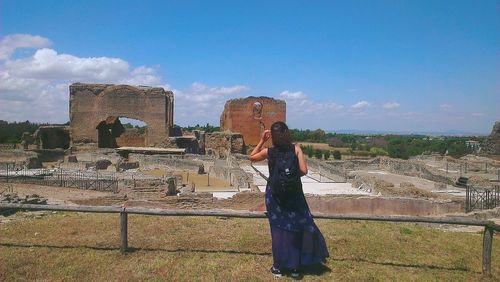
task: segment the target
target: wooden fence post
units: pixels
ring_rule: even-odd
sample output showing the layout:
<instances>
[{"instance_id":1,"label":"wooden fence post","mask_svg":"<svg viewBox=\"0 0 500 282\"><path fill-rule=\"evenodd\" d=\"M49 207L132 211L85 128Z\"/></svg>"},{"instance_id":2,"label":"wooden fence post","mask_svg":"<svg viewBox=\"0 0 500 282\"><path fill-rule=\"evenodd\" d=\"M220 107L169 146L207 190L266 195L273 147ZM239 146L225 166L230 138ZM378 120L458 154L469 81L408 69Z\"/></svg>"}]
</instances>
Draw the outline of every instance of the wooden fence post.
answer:
<instances>
[{"instance_id":1,"label":"wooden fence post","mask_svg":"<svg viewBox=\"0 0 500 282\"><path fill-rule=\"evenodd\" d=\"M127 213L125 210L125 208L124 207L122 212L120 212L120 233L121 243L120 250L123 254L124 253L127 251L128 247L128 237L127 239L128 231L128 220Z\"/></svg>"},{"instance_id":2,"label":"wooden fence post","mask_svg":"<svg viewBox=\"0 0 500 282\"><path fill-rule=\"evenodd\" d=\"M491 256L492 246L493 234L493 230L494 229L489 226L485 226L483 237L483 255L482 270L483 276L488 277L492 276L491 275Z\"/></svg>"}]
</instances>

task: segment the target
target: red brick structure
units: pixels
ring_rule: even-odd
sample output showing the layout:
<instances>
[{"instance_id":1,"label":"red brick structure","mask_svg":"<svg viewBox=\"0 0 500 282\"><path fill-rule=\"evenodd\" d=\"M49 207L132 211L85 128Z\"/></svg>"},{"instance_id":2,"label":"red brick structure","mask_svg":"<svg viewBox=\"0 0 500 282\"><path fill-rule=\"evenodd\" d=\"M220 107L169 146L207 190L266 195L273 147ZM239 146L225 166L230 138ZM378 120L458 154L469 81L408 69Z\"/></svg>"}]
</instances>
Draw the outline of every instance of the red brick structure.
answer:
<instances>
[{"instance_id":1,"label":"red brick structure","mask_svg":"<svg viewBox=\"0 0 500 282\"><path fill-rule=\"evenodd\" d=\"M139 120L147 124L144 146L159 146L168 136L173 124L173 93L162 88L154 87L104 84L91 84L75 83L70 86L70 125L72 144L90 143L101 144L108 143L112 145L107 147L116 147L116 140L124 131L116 121L120 116ZM103 140L107 138L112 140Z\"/></svg>"},{"instance_id":2,"label":"red brick structure","mask_svg":"<svg viewBox=\"0 0 500 282\"><path fill-rule=\"evenodd\" d=\"M261 134L265 129L269 129L274 122L279 121L286 122L286 102L283 100L278 100L267 97L255 97L251 96L243 99L235 99L227 101L220 119L221 131L227 130L242 134L246 146L254 146L258 144Z\"/></svg>"}]
</instances>

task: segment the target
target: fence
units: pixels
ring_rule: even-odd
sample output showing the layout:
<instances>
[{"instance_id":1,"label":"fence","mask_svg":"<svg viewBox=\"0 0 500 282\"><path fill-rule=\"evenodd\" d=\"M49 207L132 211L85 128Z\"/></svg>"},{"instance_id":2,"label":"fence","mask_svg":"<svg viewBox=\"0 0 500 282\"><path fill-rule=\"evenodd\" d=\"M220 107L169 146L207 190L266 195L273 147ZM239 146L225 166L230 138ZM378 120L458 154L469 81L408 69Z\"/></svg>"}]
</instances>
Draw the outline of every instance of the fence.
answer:
<instances>
[{"instance_id":1,"label":"fence","mask_svg":"<svg viewBox=\"0 0 500 282\"><path fill-rule=\"evenodd\" d=\"M475 187L468 185L466 188L466 212L470 212L474 210L481 209L479 210L486 209L491 209L500 206L500 185L496 185L490 188L479 187Z\"/></svg>"},{"instance_id":2,"label":"fence","mask_svg":"<svg viewBox=\"0 0 500 282\"><path fill-rule=\"evenodd\" d=\"M5 150L13 150L17 148L17 144L6 144L2 143L1 145L0 143L0 151Z\"/></svg>"},{"instance_id":3,"label":"fence","mask_svg":"<svg viewBox=\"0 0 500 282\"><path fill-rule=\"evenodd\" d=\"M120 213L120 238L121 242L120 249L123 253L128 250L128 214L156 215L157 216L214 216L244 218L268 218L264 212L237 211L231 210L166 210L139 208L134 208L99 206L76 206L54 205L36 205L0 203L0 209L16 209L35 210L58 211L101 213ZM345 220L358 220L377 221L421 223L429 223L480 226L484 226L483 241L482 270L483 275L487 277L491 276L491 257L493 237L494 231L500 231L500 226L491 221L473 219L458 217L424 217L390 216L356 215L329 214L321 214L315 213L314 218Z\"/></svg>"},{"instance_id":4,"label":"fence","mask_svg":"<svg viewBox=\"0 0 500 282\"><path fill-rule=\"evenodd\" d=\"M7 164L4 170L0 170L0 181L11 182L16 182L49 186L55 186L102 191L117 192L118 190L118 179L112 174L103 174L98 172L74 170L65 170L60 168L52 169L29 169L17 167L11 164Z\"/></svg>"}]
</instances>

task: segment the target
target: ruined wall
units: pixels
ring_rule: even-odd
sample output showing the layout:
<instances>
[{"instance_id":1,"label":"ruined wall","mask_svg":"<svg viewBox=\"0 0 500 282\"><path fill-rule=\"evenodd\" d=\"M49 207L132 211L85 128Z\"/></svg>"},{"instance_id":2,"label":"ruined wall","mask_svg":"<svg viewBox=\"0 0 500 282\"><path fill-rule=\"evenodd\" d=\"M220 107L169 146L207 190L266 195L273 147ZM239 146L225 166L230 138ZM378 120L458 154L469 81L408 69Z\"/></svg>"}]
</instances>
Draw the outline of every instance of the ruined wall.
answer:
<instances>
[{"instance_id":1,"label":"ruined wall","mask_svg":"<svg viewBox=\"0 0 500 282\"><path fill-rule=\"evenodd\" d=\"M127 85L93 84L73 83L70 87L70 122L72 143L98 143L98 131L96 127L110 116L117 117L124 117L141 120L147 124L147 134L145 138L145 146L154 146L161 143L169 134L169 130L173 125L173 93L162 88L144 87L145 86L136 87Z\"/></svg>"},{"instance_id":2,"label":"ruined wall","mask_svg":"<svg viewBox=\"0 0 500 282\"><path fill-rule=\"evenodd\" d=\"M284 100L278 100L267 97L249 97L242 99L235 99L227 101L220 119L221 131L228 130L234 132L241 133L244 139L245 145L254 146L258 144L261 134L265 129L269 129L274 122L279 121L286 122L286 104Z\"/></svg>"},{"instance_id":3,"label":"ruined wall","mask_svg":"<svg viewBox=\"0 0 500 282\"><path fill-rule=\"evenodd\" d=\"M231 186L236 187L240 190L245 189L250 189L253 185L253 174L245 171L241 169L236 158L229 156L225 159L219 159L214 161L214 165L210 167L210 174L215 176L220 179L222 179L230 183Z\"/></svg>"},{"instance_id":4,"label":"ruined wall","mask_svg":"<svg viewBox=\"0 0 500 282\"><path fill-rule=\"evenodd\" d=\"M246 149L242 134L237 133L225 132L213 132L215 133L205 134L204 138L205 142L204 144L206 153L208 155L216 156L218 158L224 158L234 153L241 154L246 154Z\"/></svg>"},{"instance_id":5,"label":"ruined wall","mask_svg":"<svg viewBox=\"0 0 500 282\"><path fill-rule=\"evenodd\" d=\"M70 128L67 126L41 126L32 134L27 133L29 132L24 132L21 139L21 145L25 150L32 149L68 149L70 144Z\"/></svg>"},{"instance_id":6,"label":"ruined wall","mask_svg":"<svg viewBox=\"0 0 500 282\"><path fill-rule=\"evenodd\" d=\"M484 152L488 154L491 154L500 155L500 123L498 120L494 125L491 133L485 141L484 144Z\"/></svg>"},{"instance_id":7,"label":"ruined wall","mask_svg":"<svg viewBox=\"0 0 500 282\"><path fill-rule=\"evenodd\" d=\"M119 136L116 140L118 147L144 147L145 145L145 135L140 133L138 129L136 128L129 128L125 129L124 133Z\"/></svg>"},{"instance_id":8,"label":"ruined wall","mask_svg":"<svg viewBox=\"0 0 500 282\"><path fill-rule=\"evenodd\" d=\"M322 172L329 176L347 176L349 171L360 170L384 170L396 174L423 178L431 181L445 183L453 185L455 181L454 176L448 175L444 171L432 170L424 164L417 161L397 159L386 157L378 157L368 160L356 160L334 161L323 162L308 158L307 161L315 168L320 165Z\"/></svg>"},{"instance_id":9,"label":"ruined wall","mask_svg":"<svg viewBox=\"0 0 500 282\"><path fill-rule=\"evenodd\" d=\"M399 198L367 197L352 197L348 198L342 197L336 197L329 200L321 199L317 197L312 197L307 199L308 204L313 212L318 212L338 214L358 214L381 215L395 215L418 216L432 216L453 213L463 212L464 208L464 203L455 201L441 201L422 199Z\"/></svg>"}]
</instances>

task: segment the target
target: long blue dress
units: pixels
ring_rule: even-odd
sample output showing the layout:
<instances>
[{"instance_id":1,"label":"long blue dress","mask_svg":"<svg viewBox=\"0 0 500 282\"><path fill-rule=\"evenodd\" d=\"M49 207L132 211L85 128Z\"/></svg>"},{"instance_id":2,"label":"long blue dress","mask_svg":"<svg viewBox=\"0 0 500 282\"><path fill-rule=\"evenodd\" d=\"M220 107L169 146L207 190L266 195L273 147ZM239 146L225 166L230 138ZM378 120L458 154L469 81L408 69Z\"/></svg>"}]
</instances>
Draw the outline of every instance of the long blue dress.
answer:
<instances>
[{"instance_id":1,"label":"long blue dress","mask_svg":"<svg viewBox=\"0 0 500 282\"><path fill-rule=\"evenodd\" d=\"M329 255L324 238L320 231L314 222L304 195L301 184L299 191L289 196L286 204L274 198L268 179L265 196L266 208L271 230L272 242L272 251L274 263L274 267L280 269L296 269L303 265L317 264L325 260ZM269 176L273 175L272 172L271 162L273 155L273 148L268 148L268 156Z\"/></svg>"}]
</instances>

